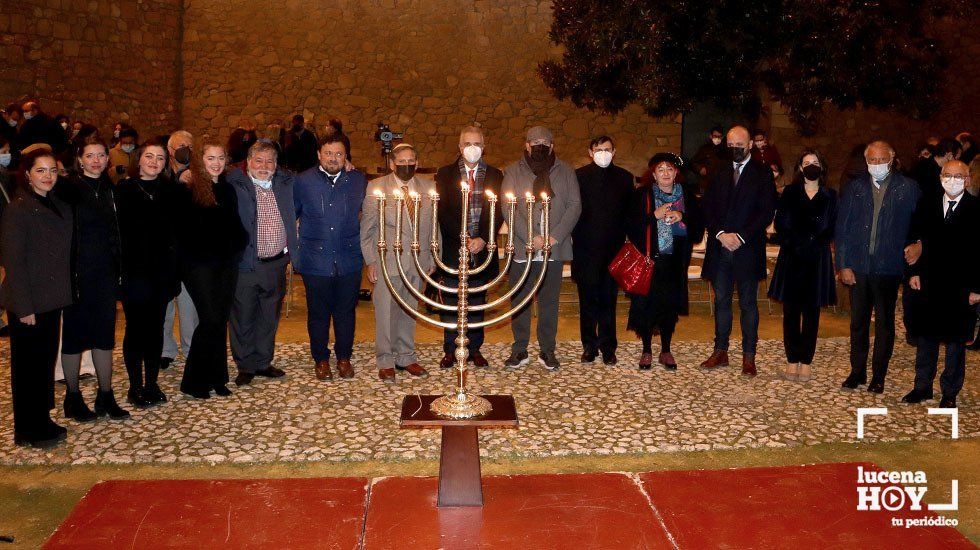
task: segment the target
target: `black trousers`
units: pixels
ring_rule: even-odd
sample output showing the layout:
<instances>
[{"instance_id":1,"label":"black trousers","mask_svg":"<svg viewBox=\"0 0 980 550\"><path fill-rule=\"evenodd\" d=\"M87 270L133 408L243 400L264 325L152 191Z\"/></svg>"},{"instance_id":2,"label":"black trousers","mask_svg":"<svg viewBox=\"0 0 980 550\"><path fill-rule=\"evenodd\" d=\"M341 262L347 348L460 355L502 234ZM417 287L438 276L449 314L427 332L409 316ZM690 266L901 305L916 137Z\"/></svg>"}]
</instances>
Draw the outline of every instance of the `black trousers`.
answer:
<instances>
[{"instance_id":1,"label":"black trousers","mask_svg":"<svg viewBox=\"0 0 980 550\"><path fill-rule=\"evenodd\" d=\"M915 382L914 387L918 391L929 395L933 394L933 386L937 370L940 342L932 338L920 336L917 340L917 347L915 367ZM964 383L966 362L965 351L965 343L946 343L945 365L940 380L940 387L943 397L956 398Z\"/></svg>"},{"instance_id":2,"label":"black trousers","mask_svg":"<svg viewBox=\"0 0 980 550\"><path fill-rule=\"evenodd\" d=\"M126 320L123 344L123 356L132 390L157 384L163 343L163 328L167 305L170 299L162 290L146 286L136 291L124 292L123 307Z\"/></svg>"},{"instance_id":3,"label":"black trousers","mask_svg":"<svg viewBox=\"0 0 980 550\"><path fill-rule=\"evenodd\" d=\"M307 323L312 357L315 362L330 359L330 331L332 322L335 337L334 352L337 358L349 360L352 356L355 331L356 309L361 280L361 271L341 276L302 275L305 288L308 313Z\"/></svg>"},{"instance_id":4,"label":"black trousers","mask_svg":"<svg viewBox=\"0 0 980 550\"><path fill-rule=\"evenodd\" d=\"M605 271L600 275L600 279L594 283L577 282L580 308L579 312L581 340L585 351L600 351L604 354L611 354L615 352L618 345L616 333L616 303L619 290L615 280Z\"/></svg>"},{"instance_id":5,"label":"black trousers","mask_svg":"<svg viewBox=\"0 0 980 550\"><path fill-rule=\"evenodd\" d=\"M54 370L57 359L60 336L61 309L35 315L36 325L25 325L12 313L8 312L10 347L11 388L14 428L15 435L29 439L36 439L46 434L45 429L52 423L49 412L54 406Z\"/></svg>"},{"instance_id":6,"label":"black trousers","mask_svg":"<svg viewBox=\"0 0 980 550\"><path fill-rule=\"evenodd\" d=\"M815 352L820 314L820 306L804 306L791 302L783 302L783 323L784 345L787 361L791 363L801 363L811 365Z\"/></svg>"},{"instance_id":7,"label":"black trousers","mask_svg":"<svg viewBox=\"0 0 980 550\"><path fill-rule=\"evenodd\" d=\"M851 374L866 380L868 358L870 346L870 323L873 310L875 318L875 340L872 358L872 381L883 383L887 373L888 365L893 352L895 336L895 310L901 278L897 276L880 276L855 273L856 283L850 287L851 307L850 336L850 352Z\"/></svg>"},{"instance_id":8,"label":"black trousers","mask_svg":"<svg viewBox=\"0 0 980 550\"><path fill-rule=\"evenodd\" d=\"M738 290L743 354L755 354L758 338L759 313L757 304L759 281L753 277L743 278L737 277L734 268L732 252L722 248L716 275L711 281L714 294L714 325L715 330L714 349L728 351L732 328L733 316L732 304L736 285Z\"/></svg>"},{"instance_id":9,"label":"black trousers","mask_svg":"<svg viewBox=\"0 0 980 550\"><path fill-rule=\"evenodd\" d=\"M485 333L483 328L468 328L467 333L468 344L467 349L469 355L480 351L485 339ZM443 348L445 354L454 355L456 348L455 341L459 333L455 330L445 329ZM480 305L486 303L486 292L468 295L467 301L469 305ZM458 295L451 293L442 293L442 301L448 305L458 305ZM441 320L449 322L455 322L459 319L456 312L440 311ZM484 321L484 312L479 312L470 312L468 316L468 323ZM458 286L458 278L446 276L442 280L443 285L453 287ZM470 282L471 286L482 286L483 280L476 283Z\"/></svg>"},{"instance_id":10,"label":"black trousers","mask_svg":"<svg viewBox=\"0 0 980 550\"><path fill-rule=\"evenodd\" d=\"M205 391L227 384L229 380L227 354L227 326L230 315L238 273L237 263L227 262L225 263L192 265L185 267L183 274L183 282L193 302L198 318L198 324L193 333L192 342L183 375L181 389L188 392Z\"/></svg>"},{"instance_id":11,"label":"black trousers","mask_svg":"<svg viewBox=\"0 0 980 550\"><path fill-rule=\"evenodd\" d=\"M271 366L275 349L275 340L283 300L286 290L286 268L288 257L269 262L256 262L254 271L239 273L230 320L231 348L233 357L240 372L250 374L263 370Z\"/></svg>"}]
</instances>

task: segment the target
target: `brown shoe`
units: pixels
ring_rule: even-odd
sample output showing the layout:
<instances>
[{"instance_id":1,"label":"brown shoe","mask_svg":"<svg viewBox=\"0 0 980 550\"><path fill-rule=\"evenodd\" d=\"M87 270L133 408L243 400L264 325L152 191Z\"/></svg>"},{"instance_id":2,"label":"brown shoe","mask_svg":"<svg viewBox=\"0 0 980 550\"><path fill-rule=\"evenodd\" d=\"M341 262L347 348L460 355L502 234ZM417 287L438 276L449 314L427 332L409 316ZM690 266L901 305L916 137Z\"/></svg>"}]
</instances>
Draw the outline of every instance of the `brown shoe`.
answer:
<instances>
[{"instance_id":1,"label":"brown shoe","mask_svg":"<svg viewBox=\"0 0 980 550\"><path fill-rule=\"evenodd\" d=\"M723 367L729 366L729 360L727 350L714 350L707 360L701 363L699 368L703 370L714 370Z\"/></svg>"},{"instance_id":2,"label":"brown shoe","mask_svg":"<svg viewBox=\"0 0 980 550\"><path fill-rule=\"evenodd\" d=\"M428 377L427 371L417 363L413 363L406 366L396 366L395 368L398 370L403 370L409 373L410 375L419 377L424 378Z\"/></svg>"},{"instance_id":3,"label":"brown shoe","mask_svg":"<svg viewBox=\"0 0 980 550\"><path fill-rule=\"evenodd\" d=\"M378 373L379 379L386 383L392 384L395 383L395 368L385 368L383 369L379 369Z\"/></svg>"},{"instance_id":4,"label":"brown shoe","mask_svg":"<svg viewBox=\"0 0 980 550\"><path fill-rule=\"evenodd\" d=\"M443 358L440 361L439 365L441 369L449 369L455 367L456 362L455 358L453 354L445 354Z\"/></svg>"},{"instance_id":5,"label":"brown shoe","mask_svg":"<svg viewBox=\"0 0 980 550\"><path fill-rule=\"evenodd\" d=\"M755 354L743 354L742 363L742 374L746 376L754 377L757 373L755 362Z\"/></svg>"},{"instance_id":6,"label":"brown shoe","mask_svg":"<svg viewBox=\"0 0 980 550\"><path fill-rule=\"evenodd\" d=\"M318 380L332 380L333 378L330 366L329 360L320 360L315 365L315 375Z\"/></svg>"},{"instance_id":7,"label":"brown shoe","mask_svg":"<svg viewBox=\"0 0 980 550\"><path fill-rule=\"evenodd\" d=\"M659 354L658 362L662 365L668 370L677 370L677 365L676 361L670 352L663 352Z\"/></svg>"},{"instance_id":8,"label":"brown shoe","mask_svg":"<svg viewBox=\"0 0 980 550\"><path fill-rule=\"evenodd\" d=\"M338 359L337 364L338 371L341 378L349 379L354 377L354 371L352 367L351 363L349 359Z\"/></svg>"},{"instance_id":9,"label":"brown shoe","mask_svg":"<svg viewBox=\"0 0 980 550\"><path fill-rule=\"evenodd\" d=\"M490 365L480 351L476 351L468 357L467 362L472 362L475 367L480 368L489 368Z\"/></svg>"}]
</instances>

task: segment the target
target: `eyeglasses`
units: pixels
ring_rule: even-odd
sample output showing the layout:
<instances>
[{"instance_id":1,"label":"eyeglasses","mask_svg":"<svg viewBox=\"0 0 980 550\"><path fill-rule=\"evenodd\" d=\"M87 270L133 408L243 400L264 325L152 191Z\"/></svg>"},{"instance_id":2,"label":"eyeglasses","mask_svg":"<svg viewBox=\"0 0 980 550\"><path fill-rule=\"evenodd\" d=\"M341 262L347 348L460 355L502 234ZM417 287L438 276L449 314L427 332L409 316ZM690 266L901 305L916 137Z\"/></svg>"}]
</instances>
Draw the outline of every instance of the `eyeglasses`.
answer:
<instances>
[{"instance_id":1,"label":"eyeglasses","mask_svg":"<svg viewBox=\"0 0 980 550\"><path fill-rule=\"evenodd\" d=\"M968 177L969 176L961 175L945 174L941 174L941 178L949 178L959 182L965 182Z\"/></svg>"}]
</instances>

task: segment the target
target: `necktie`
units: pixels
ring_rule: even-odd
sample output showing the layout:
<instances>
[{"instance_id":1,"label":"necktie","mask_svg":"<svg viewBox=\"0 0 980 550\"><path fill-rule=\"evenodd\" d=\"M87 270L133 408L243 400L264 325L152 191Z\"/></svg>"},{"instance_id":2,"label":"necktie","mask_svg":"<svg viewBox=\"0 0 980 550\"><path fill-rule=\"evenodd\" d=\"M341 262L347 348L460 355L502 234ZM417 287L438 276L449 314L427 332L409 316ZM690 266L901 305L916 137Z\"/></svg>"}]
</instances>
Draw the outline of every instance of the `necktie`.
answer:
<instances>
[{"instance_id":1,"label":"necktie","mask_svg":"<svg viewBox=\"0 0 980 550\"><path fill-rule=\"evenodd\" d=\"M403 195L405 198L405 203L406 207L409 217L409 227L411 228L412 221L414 220L414 204L409 195L409 187L406 185L402 185L401 187Z\"/></svg>"},{"instance_id":2,"label":"necktie","mask_svg":"<svg viewBox=\"0 0 980 550\"><path fill-rule=\"evenodd\" d=\"M947 209L945 214L944 221L948 221L950 219L957 201L950 201L949 200Z\"/></svg>"},{"instance_id":3,"label":"necktie","mask_svg":"<svg viewBox=\"0 0 980 550\"><path fill-rule=\"evenodd\" d=\"M733 185L737 185L743 165L743 163L737 163L733 174Z\"/></svg>"}]
</instances>

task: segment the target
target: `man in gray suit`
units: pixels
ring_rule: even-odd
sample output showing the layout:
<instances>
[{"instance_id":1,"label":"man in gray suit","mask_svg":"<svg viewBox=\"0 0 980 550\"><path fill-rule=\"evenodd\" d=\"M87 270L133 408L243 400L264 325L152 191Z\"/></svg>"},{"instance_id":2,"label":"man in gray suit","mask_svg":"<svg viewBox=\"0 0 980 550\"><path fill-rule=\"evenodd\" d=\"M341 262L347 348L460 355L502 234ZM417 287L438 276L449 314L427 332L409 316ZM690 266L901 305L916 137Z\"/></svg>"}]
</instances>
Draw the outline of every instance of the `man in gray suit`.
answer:
<instances>
[{"instance_id":1,"label":"man in gray suit","mask_svg":"<svg viewBox=\"0 0 980 550\"><path fill-rule=\"evenodd\" d=\"M396 291L408 304L415 305L419 302L414 298L397 272L396 257L393 246L396 229L395 221L396 203L393 199L394 193L399 192L408 199L411 192L420 194L424 198L419 214L419 241L422 245L420 259L421 267L431 273L435 267L429 246L431 240L432 210L424 207L430 191L436 187L434 181L416 175L417 153L413 146L403 143L394 148L388 158L390 174L368 182L360 228L361 249L368 272L369 279L375 286L372 298L375 313L376 331L375 344L379 378L386 383L394 383L396 369L414 376L427 377L429 373L417 363L414 335L416 323L414 318L398 304L384 281L378 281L382 275L378 249L379 231L379 217L376 190L388 196L385 207L386 240L388 244L386 255L389 276ZM403 217L401 237L403 245L401 260L410 284L421 291L423 282L414 264L411 252L413 233L412 214L415 208L410 200L405 200L402 213Z\"/></svg>"},{"instance_id":2,"label":"man in gray suit","mask_svg":"<svg viewBox=\"0 0 980 550\"><path fill-rule=\"evenodd\" d=\"M581 213L580 192L576 174L572 167L555 156L552 133L546 128L538 126L527 130L524 156L505 169L502 190L505 194L509 192L522 199L530 191L536 198L532 234L528 236L526 208L517 208L513 227L516 265L509 273L510 285L516 285L527 261L532 261L528 279L513 299L513 303L519 302L531 289L540 269L546 269L545 278L538 292L538 313L537 334L540 351L538 360L547 370L554 371L561 366L555 354L558 316L558 305L563 263L572 260L571 234ZM531 309L528 305L512 319L512 328L514 340L511 356L504 362L506 368L517 368L530 362L527 350L530 336ZM551 254L545 267L541 253L543 246L543 212L540 198L543 191L552 198L548 228ZM526 257L525 246L530 241L535 251L530 259Z\"/></svg>"}]
</instances>

